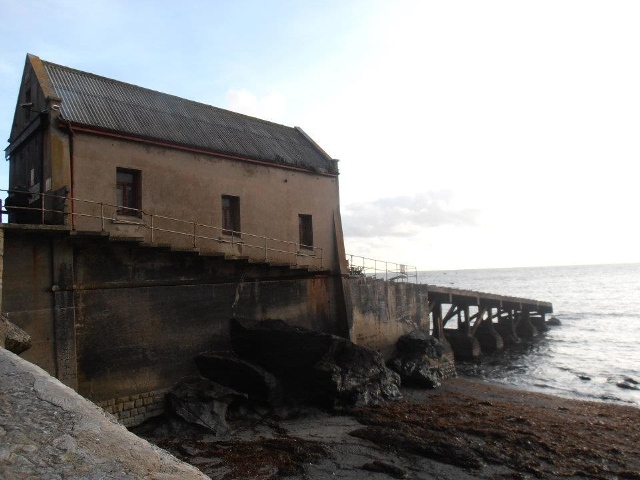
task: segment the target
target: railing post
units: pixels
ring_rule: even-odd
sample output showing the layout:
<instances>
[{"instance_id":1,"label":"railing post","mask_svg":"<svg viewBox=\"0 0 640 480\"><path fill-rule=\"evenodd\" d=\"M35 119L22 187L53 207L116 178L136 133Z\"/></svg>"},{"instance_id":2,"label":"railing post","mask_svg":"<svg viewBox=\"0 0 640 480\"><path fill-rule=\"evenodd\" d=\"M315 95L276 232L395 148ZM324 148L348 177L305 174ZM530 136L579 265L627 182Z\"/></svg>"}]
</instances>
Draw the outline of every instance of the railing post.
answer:
<instances>
[{"instance_id":1,"label":"railing post","mask_svg":"<svg viewBox=\"0 0 640 480\"><path fill-rule=\"evenodd\" d=\"M100 202L100 208L101 226L101 231L103 232L105 231L105 227L104 208L104 203L102 202Z\"/></svg>"},{"instance_id":2,"label":"railing post","mask_svg":"<svg viewBox=\"0 0 640 480\"><path fill-rule=\"evenodd\" d=\"M154 243L154 215L152 214L150 214L151 232L150 239L150 243Z\"/></svg>"},{"instance_id":3,"label":"railing post","mask_svg":"<svg viewBox=\"0 0 640 480\"><path fill-rule=\"evenodd\" d=\"M264 259L265 263L268 262L268 247L267 249L268 242L267 244L268 240L266 236L264 239Z\"/></svg>"},{"instance_id":4,"label":"railing post","mask_svg":"<svg viewBox=\"0 0 640 480\"><path fill-rule=\"evenodd\" d=\"M196 225L197 225L195 221L193 223L193 248L195 249L197 248L196 231Z\"/></svg>"},{"instance_id":5,"label":"railing post","mask_svg":"<svg viewBox=\"0 0 640 480\"><path fill-rule=\"evenodd\" d=\"M41 202L41 222L44 226L45 220L45 203L44 194L42 193L40 194Z\"/></svg>"}]
</instances>

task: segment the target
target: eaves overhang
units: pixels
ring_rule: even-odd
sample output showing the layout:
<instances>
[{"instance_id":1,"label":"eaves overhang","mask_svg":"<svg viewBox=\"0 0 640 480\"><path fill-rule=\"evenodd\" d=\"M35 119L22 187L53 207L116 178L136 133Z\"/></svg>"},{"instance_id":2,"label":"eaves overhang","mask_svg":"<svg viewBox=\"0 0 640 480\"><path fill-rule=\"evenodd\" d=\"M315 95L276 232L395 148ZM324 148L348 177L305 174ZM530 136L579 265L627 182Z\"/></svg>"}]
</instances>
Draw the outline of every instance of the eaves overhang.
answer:
<instances>
[{"instance_id":1,"label":"eaves overhang","mask_svg":"<svg viewBox=\"0 0 640 480\"><path fill-rule=\"evenodd\" d=\"M160 139L133 135L121 132L89 126L61 119L58 119L58 127L74 132L79 132L129 141L179 150L188 152L229 159L281 169L307 173L327 177L337 178L339 173L317 171L313 169L300 167L284 163L278 163L256 158L207 149L168 141Z\"/></svg>"}]
</instances>

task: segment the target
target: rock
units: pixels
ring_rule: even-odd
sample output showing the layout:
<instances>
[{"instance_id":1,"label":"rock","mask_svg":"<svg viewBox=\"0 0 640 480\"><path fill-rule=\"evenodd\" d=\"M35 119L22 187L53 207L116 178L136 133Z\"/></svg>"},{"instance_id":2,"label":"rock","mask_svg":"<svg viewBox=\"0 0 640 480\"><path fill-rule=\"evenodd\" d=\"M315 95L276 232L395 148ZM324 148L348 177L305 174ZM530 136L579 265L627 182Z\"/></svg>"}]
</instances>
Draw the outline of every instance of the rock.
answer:
<instances>
[{"instance_id":1,"label":"rock","mask_svg":"<svg viewBox=\"0 0 640 480\"><path fill-rule=\"evenodd\" d=\"M364 470L379 473L384 473L395 478L400 479L408 478L409 476L408 472L400 468L390 464L377 460L366 464L359 468Z\"/></svg>"},{"instance_id":2,"label":"rock","mask_svg":"<svg viewBox=\"0 0 640 480\"><path fill-rule=\"evenodd\" d=\"M624 379L626 380L616 383L617 387L624 389L635 390L640 390L640 388L638 385L628 381L628 379Z\"/></svg>"},{"instance_id":3,"label":"rock","mask_svg":"<svg viewBox=\"0 0 640 480\"><path fill-rule=\"evenodd\" d=\"M275 376L258 366L239 358L231 353L204 352L196 356L194 360L199 371L202 376L221 385L246 394L250 400L260 403L272 403L280 394L279 384Z\"/></svg>"},{"instance_id":4,"label":"rock","mask_svg":"<svg viewBox=\"0 0 640 480\"><path fill-rule=\"evenodd\" d=\"M440 386L440 379L455 376L455 364L443 345L434 337L423 331L416 330L399 338L396 347L396 353L387 366L399 374L403 383L433 388Z\"/></svg>"},{"instance_id":5,"label":"rock","mask_svg":"<svg viewBox=\"0 0 640 480\"><path fill-rule=\"evenodd\" d=\"M555 317L550 317L546 322L547 326L560 326L562 325L560 320Z\"/></svg>"},{"instance_id":6,"label":"rock","mask_svg":"<svg viewBox=\"0 0 640 480\"><path fill-rule=\"evenodd\" d=\"M232 319L230 328L232 346L237 355L264 368L273 373L283 382L284 386L306 400L321 406L335 409L374 404L387 400L402 398L399 390L400 378L396 373L387 368L381 356L376 352L339 337L289 325L281 320L265 320L260 322Z\"/></svg>"},{"instance_id":7,"label":"rock","mask_svg":"<svg viewBox=\"0 0 640 480\"><path fill-rule=\"evenodd\" d=\"M630 377L626 377L625 379L624 377L624 382L635 385L640 385L640 382Z\"/></svg>"},{"instance_id":8,"label":"rock","mask_svg":"<svg viewBox=\"0 0 640 480\"><path fill-rule=\"evenodd\" d=\"M31 347L31 337L21 329L9 321L5 315L0 314L0 347L3 347L16 354L19 354L25 351Z\"/></svg>"},{"instance_id":9,"label":"rock","mask_svg":"<svg viewBox=\"0 0 640 480\"><path fill-rule=\"evenodd\" d=\"M203 428L216 435L223 435L229 432L229 427L226 421L226 413L230 404L237 399L246 399L246 395L242 394L204 378L197 376L191 376L180 380L167 394L167 401L170 411L189 423Z\"/></svg>"},{"instance_id":10,"label":"rock","mask_svg":"<svg viewBox=\"0 0 640 480\"><path fill-rule=\"evenodd\" d=\"M578 374L578 378L585 381L590 381L591 379L592 378L586 375L581 375L583 374L579 375Z\"/></svg>"}]
</instances>

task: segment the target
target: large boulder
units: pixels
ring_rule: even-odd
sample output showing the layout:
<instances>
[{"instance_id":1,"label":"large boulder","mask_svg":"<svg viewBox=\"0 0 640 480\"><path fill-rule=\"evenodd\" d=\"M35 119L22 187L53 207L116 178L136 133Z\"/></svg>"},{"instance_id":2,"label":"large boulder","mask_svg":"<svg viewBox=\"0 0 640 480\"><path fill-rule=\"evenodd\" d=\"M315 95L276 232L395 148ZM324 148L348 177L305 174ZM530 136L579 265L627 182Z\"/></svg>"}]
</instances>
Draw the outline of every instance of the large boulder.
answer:
<instances>
[{"instance_id":1,"label":"large boulder","mask_svg":"<svg viewBox=\"0 0 640 480\"><path fill-rule=\"evenodd\" d=\"M226 420L226 415L229 405L236 400L246 399L246 395L240 393L199 376L193 376L182 378L167 394L167 402L170 412L176 415L186 422L215 435L223 435L229 432L229 426Z\"/></svg>"},{"instance_id":2,"label":"large boulder","mask_svg":"<svg viewBox=\"0 0 640 480\"><path fill-rule=\"evenodd\" d=\"M221 385L246 394L251 401L259 403L272 403L279 395L279 384L275 376L259 366L239 358L232 353L222 352L204 352L197 355L194 360L200 374L206 378Z\"/></svg>"},{"instance_id":3,"label":"large boulder","mask_svg":"<svg viewBox=\"0 0 640 480\"><path fill-rule=\"evenodd\" d=\"M438 339L421 330L416 330L399 338L396 345L396 354L389 362L388 366L399 374L404 384L415 385L430 388L439 387L442 379L456 377L455 365L451 354Z\"/></svg>"},{"instance_id":4,"label":"large boulder","mask_svg":"<svg viewBox=\"0 0 640 480\"><path fill-rule=\"evenodd\" d=\"M5 315L0 314L0 346L16 354L19 354L25 351L31 347L31 337L21 329L9 321Z\"/></svg>"},{"instance_id":5,"label":"large boulder","mask_svg":"<svg viewBox=\"0 0 640 480\"><path fill-rule=\"evenodd\" d=\"M259 322L231 319L231 343L236 354L249 361L258 364L278 377L289 390L293 391L303 399L324 407L335 409L374 404L387 400L401 399L399 388L400 380L398 375L386 367L383 359L377 352L354 344L343 338L290 325L281 320L267 320Z\"/></svg>"}]
</instances>

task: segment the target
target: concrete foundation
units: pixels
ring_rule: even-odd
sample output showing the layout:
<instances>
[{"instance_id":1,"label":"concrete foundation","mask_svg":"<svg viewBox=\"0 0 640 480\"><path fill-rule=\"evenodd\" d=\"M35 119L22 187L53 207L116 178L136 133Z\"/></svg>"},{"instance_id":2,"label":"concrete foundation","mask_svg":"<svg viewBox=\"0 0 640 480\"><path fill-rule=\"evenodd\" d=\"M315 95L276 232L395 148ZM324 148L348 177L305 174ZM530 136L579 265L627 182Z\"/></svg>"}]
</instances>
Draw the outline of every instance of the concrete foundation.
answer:
<instances>
[{"instance_id":1,"label":"concrete foundation","mask_svg":"<svg viewBox=\"0 0 640 480\"><path fill-rule=\"evenodd\" d=\"M453 351L456 360L480 360L482 351L478 339L474 336L462 333L455 330L445 329L445 336Z\"/></svg>"},{"instance_id":2,"label":"concrete foundation","mask_svg":"<svg viewBox=\"0 0 640 480\"><path fill-rule=\"evenodd\" d=\"M531 339L537 337L539 333L536 327L532 323L528 315L524 311L521 315L516 327L516 332L517 336L523 339Z\"/></svg>"},{"instance_id":3,"label":"concrete foundation","mask_svg":"<svg viewBox=\"0 0 640 480\"><path fill-rule=\"evenodd\" d=\"M532 324L536 329L539 332L545 332L549 330L549 328L546 323L545 316L543 315L533 315L529 317L529 319Z\"/></svg>"},{"instance_id":4,"label":"concrete foundation","mask_svg":"<svg viewBox=\"0 0 640 480\"><path fill-rule=\"evenodd\" d=\"M397 283L363 277L349 278L352 322L350 332L350 338L354 343L366 346L377 351L387 360L393 355L398 337L417 329L429 331L430 325L427 286L405 283Z\"/></svg>"},{"instance_id":5,"label":"concrete foundation","mask_svg":"<svg viewBox=\"0 0 640 480\"><path fill-rule=\"evenodd\" d=\"M492 353L504 351L505 344L500 334L495 330L492 322L488 321L484 321L479 326L475 334L483 353Z\"/></svg>"}]
</instances>

